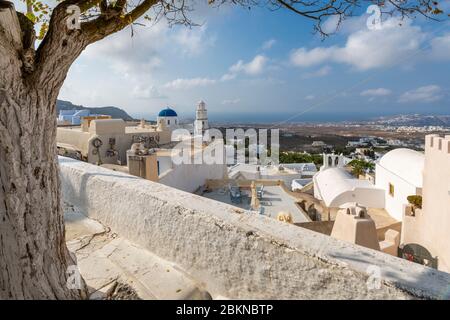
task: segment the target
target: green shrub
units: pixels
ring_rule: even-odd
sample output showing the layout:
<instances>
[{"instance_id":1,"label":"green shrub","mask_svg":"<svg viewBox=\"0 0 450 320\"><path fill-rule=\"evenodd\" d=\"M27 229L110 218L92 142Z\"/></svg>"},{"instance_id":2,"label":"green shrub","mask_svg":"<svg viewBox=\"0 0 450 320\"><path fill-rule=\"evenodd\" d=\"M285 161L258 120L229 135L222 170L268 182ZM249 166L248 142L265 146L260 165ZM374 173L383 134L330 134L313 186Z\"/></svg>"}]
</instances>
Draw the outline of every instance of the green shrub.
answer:
<instances>
[{"instance_id":1,"label":"green shrub","mask_svg":"<svg viewBox=\"0 0 450 320\"><path fill-rule=\"evenodd\" d=\"M421 209L422 207L422 196L418 195L411 195L407 197L408 202L415 208Z\"/></svg>"},{"instance_id":2,"label":"green shrub","mask_svg":"<svg viewBox=\"0 0 450 320\"><path fill-rule=\"evenodd\" d=\"M367 171L373 171L375 167L375 165L373 163L358 159L355 159L348 163L348 165L351 167L353 175L357 177L358 177Z\"/></svg>"}]
</instances>

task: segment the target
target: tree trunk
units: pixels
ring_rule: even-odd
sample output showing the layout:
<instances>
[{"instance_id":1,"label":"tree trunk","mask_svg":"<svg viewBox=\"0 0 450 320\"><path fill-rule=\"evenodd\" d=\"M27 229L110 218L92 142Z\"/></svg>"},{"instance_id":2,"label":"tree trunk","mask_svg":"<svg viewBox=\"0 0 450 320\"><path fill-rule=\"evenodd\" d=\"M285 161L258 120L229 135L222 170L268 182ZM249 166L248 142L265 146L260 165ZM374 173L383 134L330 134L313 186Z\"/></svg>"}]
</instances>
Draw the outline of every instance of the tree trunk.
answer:
<instances>
[{"instance_id":1,"label":"tree trunk","mask_svg":"<svg viewBox=\"0 0 450 320\"><path fill-rule=\"evenodd\" d=\"M74 263L65 244L64 227L56 150L56 100L70 66L87 46L123 29L142 15L160 0L144 1L126 16L122 16L127 1L119 1L98 18L81 24L81 28L67 28L68 15L67 10L71 4L82 4L85 11L96 5L100 1L62 1L53 9L48 30L38 49L34 48L35 35L33 24L22 14L16 12L11 2L0 0L0 298L23 299L73 299L86 297L85 283L75 273ZM69 276L71 281L67 284Z\"/></svg>"},{"instance_id":2,"label":"tree trunk","mask_svg":"<svg viewBox=\"0 0 450 320\"><path fill-rule=\"evenodd\" d=\"M69 281L73 275L75 263L66 246L58 167L56 155L56 99L70 63L63 64L57 69L53 70L51 78L46 82L33 80L33 77L27 78L27 70L23 55L25 50L18 20L14 10L0 8L0 299L77 299L86 297L85 286L82 278L77 287ZM80 49L70 57L74 60Z\"/></svg>"},{"instance_id":3,"label":"tree trunk","mask_svg":"<svg viewBox=\"0 0 450 320\"><path fill-rule=\"evenodd\" d=\"M12 87L0 92L0 298L22 299L39 298L46 299L80 298L79 290L69 290L67 285L68 267L75 264L68 252L65 241L63 214L61 204L60 184L56 154L56 114L55 110L56 98L50 97L43 89L26 87L11 78Z\"/></svg>"}]
</instances>

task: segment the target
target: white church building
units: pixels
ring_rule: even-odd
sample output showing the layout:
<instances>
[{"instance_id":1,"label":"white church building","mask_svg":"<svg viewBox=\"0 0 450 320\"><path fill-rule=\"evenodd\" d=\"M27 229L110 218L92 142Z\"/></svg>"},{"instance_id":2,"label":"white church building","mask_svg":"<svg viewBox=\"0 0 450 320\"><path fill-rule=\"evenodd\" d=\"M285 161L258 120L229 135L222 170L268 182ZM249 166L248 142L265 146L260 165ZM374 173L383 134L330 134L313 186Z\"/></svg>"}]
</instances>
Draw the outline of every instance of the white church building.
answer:
<instances>
[{"instance_id":1,"label":"white church building","mask_svg":"<svg viewBox=\"0 0 450 320\"><path fill-rule=\"evenodd\" d=\"M407 197L413 195L422 195L423 173L425 158L423 153L409 149L403 148L398 148L387 153L376 163L375 176L375 187L385 190L384 195L385 210L396 220L401 221L404 208L404 206L408 204Z\"/></svg>"},{"instance_id":2,"label":"white church building","mask_svg":"<svg viewBox=\"0 0 450 320\"><path fill-rule=\"evenodd\" d=\"M157 123L164 126L169 129L174 129L178 128L179 125L178 116L175 110L171 109L170 107L166 107L166 108L160 111L157 118Z\"/></svg>"},{"instance_id":3,"label":"white church building","mask_svg":"<svg viewBox=\"0 0 450 320\"><path fill-rule=\"evenodd\" d=\"M365 207L385 209L390 216L398 221L402 221L404 208L408 203L407 197L413 195L422 195L423 172L425 157L423 153L409 149L401 148L395 149L387 153L376 163L375 170L375 183L368 180L355 178L344 166L349 162L341 155L330 155L324 154L323 165L318 173L313 177L314 185L314 194L315 198L322 200L328 208L341 208L345 203L355 202Z\"/></svg>"},{"instance_id":4,"label":"white church building","mask_svg":"<svg viewBox=\"0 0 450 320\"><path fill-rule=\"evenodd\" d=\"M172 131L176 129L182 128L187 129L196 136L199 135L203 135L205 131L209 129L208 116L207 112L206 103L202 100L200 100L196 108L196 115L195 120L193 124L187 124L181 125L179 121L177 112L173 109L169 107L162 109L159 113L157 117L157 124L167 129Z\"/></svg>"},{"instance_id":5,"label":"white church building","mask_svg":"<svg viewBox=\"0 0 450 320\"><path fill-rule=\"evenodd\" d=\"M368 180L362 180L354 178L344 167L350 160L342 155L323 154L323 165L318 173L313 176L314 186L314 197L323 201L328 208L338 208L347 203L357 203L365 207L380 208L384 208L384 190L376 187Z\"/></svg>"}]
</instances>

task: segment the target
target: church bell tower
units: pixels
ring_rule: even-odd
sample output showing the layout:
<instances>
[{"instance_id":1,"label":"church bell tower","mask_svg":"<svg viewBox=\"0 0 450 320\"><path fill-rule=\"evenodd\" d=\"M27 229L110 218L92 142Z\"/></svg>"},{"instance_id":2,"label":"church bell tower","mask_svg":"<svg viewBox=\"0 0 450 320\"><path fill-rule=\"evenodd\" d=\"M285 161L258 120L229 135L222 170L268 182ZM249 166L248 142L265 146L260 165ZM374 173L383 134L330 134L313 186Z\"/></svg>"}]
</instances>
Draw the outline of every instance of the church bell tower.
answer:
<instances>
[{"instance_id":1,"label":"church bell tower","mask_svg":"<svg viewBox=\"0 0 450 320\"><path fill-rule=\"evenodd\" d=\"M206 105L204 101L200 101L198 104L196 111L195 129L194 131L195 135L203 135L204 131L208 129L209 129L207 112Z\"/></svg>"}]
</instances>

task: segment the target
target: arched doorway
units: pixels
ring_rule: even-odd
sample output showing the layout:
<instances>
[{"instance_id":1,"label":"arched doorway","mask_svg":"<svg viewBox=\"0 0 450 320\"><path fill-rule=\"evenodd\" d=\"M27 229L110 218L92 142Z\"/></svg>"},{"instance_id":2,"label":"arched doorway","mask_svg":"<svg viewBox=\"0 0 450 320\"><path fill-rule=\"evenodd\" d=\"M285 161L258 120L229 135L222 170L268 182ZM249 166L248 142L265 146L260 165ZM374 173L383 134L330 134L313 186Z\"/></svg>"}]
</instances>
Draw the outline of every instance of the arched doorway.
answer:
<instances>
[{"instance_id":1,"label":"arched doorway","mask_svg":"<svg viewBox=\"0 0 450 320\"><path fill-rule=\"evenodd\" d=\"M438 263L438 258L432 256L430 252L424 247L418 244L413 243L411 244L407 244L400 246L398 252L398 256L404 259L417 263L430 267L437 269Z\"/></svg>"}]
</instances>

